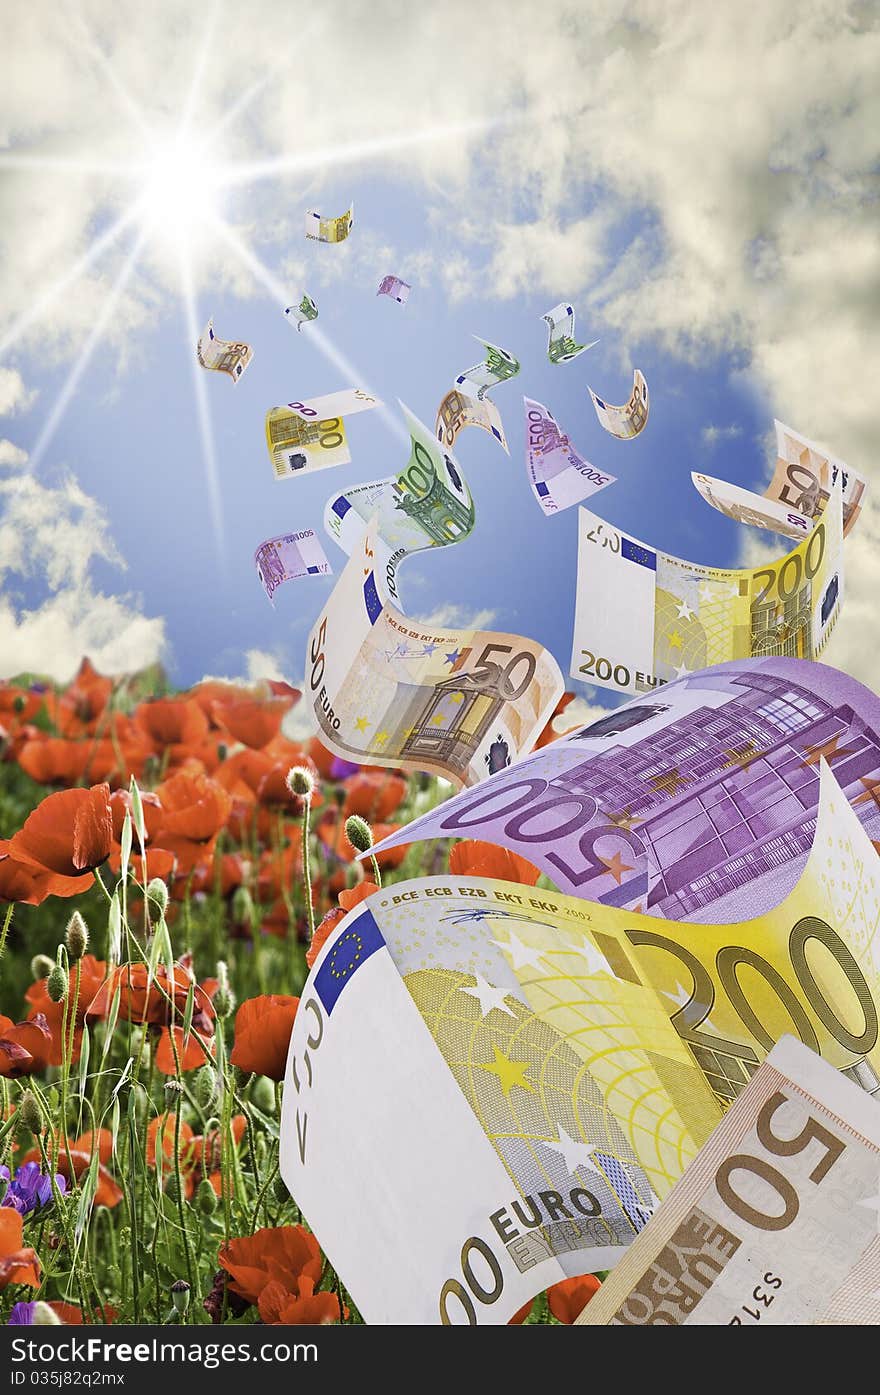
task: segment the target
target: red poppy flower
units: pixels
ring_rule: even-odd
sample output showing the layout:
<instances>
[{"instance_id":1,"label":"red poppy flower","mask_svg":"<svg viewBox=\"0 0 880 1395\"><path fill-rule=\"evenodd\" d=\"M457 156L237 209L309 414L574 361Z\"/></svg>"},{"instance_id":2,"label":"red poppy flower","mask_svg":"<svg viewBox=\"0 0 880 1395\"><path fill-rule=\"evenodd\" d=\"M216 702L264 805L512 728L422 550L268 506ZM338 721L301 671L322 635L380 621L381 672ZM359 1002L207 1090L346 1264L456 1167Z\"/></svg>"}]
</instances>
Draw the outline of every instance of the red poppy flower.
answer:
<instances>
[{"instance_id":1,"label":"red poppy flower","mask_svg":"<svg viewBox=\"0 0 880 1395\"><path fill-rule=\"evenodd\" d=\"M204 1136L194 1134L190 1125L181 1119L180 1133L179 1166L186 1196L191 1198L203 1177L207 1177L217 1194L222 1195L222 1178L219 1170L222 1156L220 1132L215 1130ZM146 1159L149 1166L158 1169L163 1180L172 1171L176 1130L176 1118L168 1111L150 1121L147 1131ZM247 1122L243 1114L232 1116L230 1123L231 1134L235 1147L239 1146L246 1130Z\"/></svg>"},{"instance_id":2,"label":"red poppy flower","mask_svg":"<svg viewBox=\"0 0 880 1395\"><path fill-rule=\"evenodd\" d=\"M52 1048L52 1036L45 1018L38 1014L26 1022L14 1023L6 1016L0 1016L0 1076L17 1077L42 1071L49 1064Z\"/></svg>"},{"instance_id":3,"label":"red poppy flower","mask_svg":"<svg viewBox=\"0 0 880 1395\"><path fill-rule=\"evenodd\" d=\"M345 781L346 795L343 816L358 815L366 819L371 823L387 821L400 805L407 793L407 782L404 778L387 772L369 773L361 772Z\"/></svg>"},{"instance_id":4,"label":"red poppy flower","mask_svg":"<svg viewBox=\"0 0 880 1395\"><path fill-rule=\"evenodd\" d=\"M198 744L206 737L209 728L207 717L197 702L186 699L153 699L140 704L135 713L135 722L148 740L153 749L159 753L169 750L172 763L176 764L189 753L188 748Z\"/></svg>"},{"instance_id":5,"label":"red poppy flower","mask_svg":"<svg viewBox=\"0 0 880 1395\"><path fill-rule=\"evenodd\" d=\"M220 784L204 774L181 770L160 785L156 792L162 805L162 818L155 836L156 844L171 846L165 838L183 838L193 842L205 843L214 837L225 824L231 809L230 797Z\"/></svg>"},{"instance_id":6,"label":"red poppy flower","mask_svg":"<svg viewBox=\"0 0 880 1395\"><path fill-rule=\"evenodd\" d=\"M273 761L265 752L245 749L236 752L221 763L216 772L216 781L235 799L250 803L256 802L257 794L261 781L273 769Z\"/></svg>"},{"instance_id":7,"label":"red poppy flower","mask_svg":"<svg viewBox=\"0 0 880 1395\"><path fill-rule=\"evenodd\" d=\"M261 995L244 1001L238 1009L235 1018L234 1045L230 1058L231 1062L245 1071L265 1075L276 1081L283 1080L290 1038L300 998L286 995Z\"/></svg>"},{"instance_id":8,"label":"red poppy flower","mask_svg":"<svg viewBox=\"0 0 880 1395\"><path fill-rule=\"evenodd\" d=\"M102 984L86 1011L86 1020L107 1016L118 988L119 994L118 1016L122 1020L160 1026L169 1025L173 1017L176 1024L182 1024L190 988L195 992L192 1028L203 1036L213 1032L214 1009L210 999L202 987L196 984L189 969L179 963L174 966L173 986L164 965L158 965L151 979L145 963L117 965ZM173 996L173 1006L169 1000Z\"/></svg>"},{"instance_id":9,"label":"red poppy flower","mask_svg":"<svg viewBox=\"0 0 880 1395\"><path fill-rule=\"evenodd\" d=\"M304 1277L311 1279L314 1285L321 1281L322 1265L320 1248L314 1236L301 1225L261 1228L249 1236L232 1239L219 1250L218 1262L231 1276L230 1289L248 1302L257 1303L261 1294L272 1281L279 1282L288 1294L297 1294L299 1281Z\"/></svg>"},{"instance_id":10,"label":"red poppy flower","mask_svg":"<svg viewBox=\"0 0 880 1395\"><path fill-rule=\"evenodd\" d=\"M592 1274L564 1279L547 1290L548 1305L552 1314L561 1324L572 1325L601 1286L601 1281Z\"/></svg>"},{"instance_id":11,"label":"red poppy flower","mask_svg":"<svg viewBox=\"0 0 880 1395\"><path fill-rule=\"evenodd\" d=\"M113 792L110 797L110 804L114 841L118 844L121 839L123 826L127 815L131 817L132 845L136 853L141 851L132 798L130 791L121 789ZM153 840L161 825L164 814L160 799L156 793L149 791L139 791L143 814L144 828L147 842Z\"/></svg>"},{"instance_id":12,"label":"red poppy flower","mask_svg":"<svg viewBox=\"0 0 880 1395\"><path fill-rule=\"evenodd\" d=\"M522 1325L533 1311L534 1299L530 1299L527 1303L522 1306L508 1321L507 1325Z\"/></svg>"},{"instance_id":13,"label":"red poppy flower","mask_svg":"<svg viewBox=\"0 0 880 1395\"><path fill-rule=\"evenodd\" d=\"M41 733L37 738L27 741L19 751L18 762L22 770L38 783L62 785L68 787L76 785L84 776L89 763L91 743L66 740L62 738L48 737Z\"/></svg>"},{"instance_id":14,"label":"red poppy flower","mask_svg":"<svg viewBox=\"0 0 880 1395\"><path fill-rule=\"evenodd\" d=\"M262 749L280 732L281 722L301 694L297 693L296 699L291 696L257 699L247 699L231 702L214 702L212 709L213 720L227 731L233 739L252 749Z\"/></svg>"},{"instance_id":15,"label":"red poppy flower","mask_svg":"<svg viewBox=\"0 0 880 1395\"><path fill-rule=\"evenodd\" d=\"M306 797L294 794L289 787L287 779L290 768L287 764L276 762L267 772L260 782L257 792L258 801L268 808L279 809L291 815L300 815L304 810ZM308 798L311 809L319 807L323 802L323 797L316 788ZM307 769L312 765L306 757L299 762ZM316 778L318 772L311 770Z\"/></svg>"},{"instance_id":16,"label":"red poppy flower","mask_svg":"<svg viewBox=\"0 0 880 1395\"><path fill-rule=\"evenodd\" d=\"M4 1289L9 1283L22 1284L37 1288L41 1281L41 1265L33 1247L23 1247L23 1216L12 1207L0 1207L0 1289Z\"/></svg>"},{"instance_id":17,"label":"red poppy flower","mask_svg":"<svg viewBox=\"0 0 880 1395\"><path fill-rule=\"evenodd\" d=\"M92 886L92 874L86 873L80 877L70 878L62 877L33 865L20 862L10 855L10 840L0 840L0 901L34 905L40 905L48 896L71 897Z\"/></svg>"},{"instance_id":18,"label":"red poppy flower","mask_svg":"<svg viewBox=\"0 0 880 1395\"><path fill-rule=\"evenodd\" d=\"M26 724L36 715L44 701L44 694L0 681L0 722L7 731L14 731L17 726Z\"/></svg>"},{"instance_id":19,"label":"red poppy flower","mask_svg":"<svg viewBox=\"0 0 880 1395\"><path fill-rule=\"evenodd\" d=\"M79 991L74 1004L74 994L77 975L75 966L70 969L66 1004L69 1030L69 1014L75 1009L75 1021L72 1060L77 1061L80 1055L82 1031L86 1011L106 976L107 964L86 953L79 962ZM30 1004L29 1021L41 1014L47 1024L52 1038L49 1065L60 1065L62 1060L62 1026L65 1009L65 1002L54 1002L48 995L46 977L30 985L25 995L26 1001Z\"/></svg>"},{"instance_id":20,"label":"red poppy flower","mask_svg":"<svg viewBox=\"0 0 880 1395\"><path fill-rule=\"evenodd\" d=\"M260 696L257 688L216 680L207 679L197 684L183 696L188 700L195 702L200 708L212 727L217 726L213 720L213 707L215 702L222 704L235 702Z\"/></svg>"},{"instance_id":21,"label":"red poppy flower","mask_svg":"<svg viewBox=\"0 0 880 1395\"><path fill-rule=\"evenodd\" d=\"M18 861L32 864L61 876L76 877L99 866L108 856L113 840L112 820L109 803L109 785L99 784L87 789L74 789L56 792L45 797L10 841L9 849L12 856Z\"/></svg>"},{"instance_id":22,"label":"red poppy flower","mask_svg":"<svg viewBox=\"0 0 880 1395\"><path fill-rule=\"evenodd\" d=\"M449 870L452 875L466 877L483 877L511 882L517 882L529 886L535 885L540 875L540 869L513 852L479 840L465 840L452 847L449 858Z\"/></svg>"},{"instance_id":23,"label":"red poppy flower","mask_svg":"<svg viewBox=\"0 0 880 1395\"><path fill-rule=\"evenodd\" d=\"M282 848L274 848L265 852L261 855L257 878L257 896L263 902L281 895L285 889L290 889L294 881L301 875L303 870L302 849L302 828L298 825L288 825L286 831L289 836L289 842Z\"/></svg>"},{"instance_id":24,"label":"red poppy flower","mask_svg":"<svg viewBox=\"0 0 880 1395\"><path fill-rule=\"evenodd\" d=\"M185 1042L183 1026L170 1027L162 1027L155 1055L155 1066L163 1075L172 1076L178 1072L171 1040L171 1033L173 1032L181 1072L198 1069L207 1062L208 1058L198 1037L191 1031ZM200 1034L213 1060L216 1052L216 1044L212 1037L206 1042L204 1035Z\"/></svg>"},{"instance_id":25,"label":"red poppy flower","mask_svg":"<svg viewBox=\"0 0 880 1395\"><path fill-rule=\"evenodd\" d=\"M103 1303L97 1306L95 1318L87 1318L83 1316L82 1310L78 1305L60 1300L51 1300L46 1304L58 1317L62 1325L83 1325L95 1322L102 1324L112 1324L118 1316L118 1310L110 1304Z\"/></svg>"},{"instance_id":26,"label":"red poppy flower","mask_svg":"<svg viewBox=\"0 0 880 1395\"><path fill-rule=\"evenodd\" d=\"M113 680L98 673L88 658L84 658L77 673L71 683L57 697L51 696L47 698L47 708L59 732L66 736L77 736L94 734L112 693Z\"/></svg>"},{"instance_id":27,"label":"red poppy flower","mask_svg":"<svg viewBox=\"0 0 880 1395\"><path fill-rule=\"evenodd\" d=\"M324 945L334 932L347 912L340 907L329 909L316 927L305 957L309 968L313 967Z\"/></svg>"},{"instance_id":28,"label":"red poppy flower","mask_svg":"<svg viewBox=\"0 0 880 1395\"><path fill-rule=\"evenodd\" d=\"M315 1292L315 1281L311 1276L303 1274L296 1280L294 1292L289 1292L280 1280L271 1280L259 1295L258 1306L262 1321L269 1325L324 1325L338 1322L340 1315L339 1297L328 1291Z\"/></svg>"},{"instance_id":29,"label":"red poppy flower","mask_svg":"<svg viewBox=\"0 0 880 1395\"><path fill-rule=\"evenodd\" d=\"M338 900L341 907L347 912L376 892L379 888L370 880L366 879L352 888L343 890L339 893Z\"/></svg>"}]
</instances>

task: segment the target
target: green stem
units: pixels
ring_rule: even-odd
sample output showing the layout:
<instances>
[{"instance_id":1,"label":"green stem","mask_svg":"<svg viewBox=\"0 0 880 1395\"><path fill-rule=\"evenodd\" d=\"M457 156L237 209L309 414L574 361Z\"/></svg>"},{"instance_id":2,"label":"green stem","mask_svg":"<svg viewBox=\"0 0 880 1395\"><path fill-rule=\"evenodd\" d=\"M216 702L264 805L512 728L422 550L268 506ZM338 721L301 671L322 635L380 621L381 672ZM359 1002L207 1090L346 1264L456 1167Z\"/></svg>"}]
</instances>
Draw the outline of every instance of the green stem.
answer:
<instances>
[{"instance_id":1,"label":"green stem","mask_svg":"<svg viewBox=\"0 0 880 1395\"><path fill-rule=\"evenodd\" d=\"M302 819L303 833L303 876L305 889L306 905L309 927L309 939L310 943L314 936L315 925L310 868L310 808L311 798L308 794L304 800L304 806Z\"/></svg>"},{"instance_id":2,"label":"green stem","mask_svg":"<svg viewBox=\"0 0 880 1395\"><path fill-rule=\"evenodd\" d=\"M12 919L14 907L14 903L10 901L5 915L3 923L2 931L0 931L0 957L1 959L5 950L6 942Z\"/></svg>"}]
</instances>

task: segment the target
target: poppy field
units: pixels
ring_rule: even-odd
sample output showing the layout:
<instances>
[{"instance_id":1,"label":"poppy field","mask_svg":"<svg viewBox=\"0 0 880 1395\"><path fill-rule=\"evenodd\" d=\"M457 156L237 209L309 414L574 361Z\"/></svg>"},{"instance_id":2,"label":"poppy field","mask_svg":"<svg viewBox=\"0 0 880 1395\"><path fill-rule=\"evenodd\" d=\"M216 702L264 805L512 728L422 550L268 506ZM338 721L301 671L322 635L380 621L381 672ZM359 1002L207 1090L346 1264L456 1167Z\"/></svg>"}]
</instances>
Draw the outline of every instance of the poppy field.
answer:
<instances>
[{"instance_id":1,"label":"poppy field","mask_svg":"<svg viewBox=\"0 0 880 1395\"><path fill-rule=\"evenodd\" d=\"M303 985L321 945L345 914L384 882L448 870L536 884L539 871L519 857L484 843L414 844L372 856L371 845L436 804L449 790L433 778L347 764L329 753L316 738L291 741L282 728L301 695L280 681L245 687L207 680L185 693L168 694L158 670L120 679L102 675L86 659L66 688L21 679L0 686L0 1321L10 1324L82 1323L275 1324L358 1323L360 1315L278 1174L280 1111L288 1044ZM514 1322L571 1323L598 1287L599 1279L588 1275L560 1283L515 1315Z\"/></svg>"}]
</instances>

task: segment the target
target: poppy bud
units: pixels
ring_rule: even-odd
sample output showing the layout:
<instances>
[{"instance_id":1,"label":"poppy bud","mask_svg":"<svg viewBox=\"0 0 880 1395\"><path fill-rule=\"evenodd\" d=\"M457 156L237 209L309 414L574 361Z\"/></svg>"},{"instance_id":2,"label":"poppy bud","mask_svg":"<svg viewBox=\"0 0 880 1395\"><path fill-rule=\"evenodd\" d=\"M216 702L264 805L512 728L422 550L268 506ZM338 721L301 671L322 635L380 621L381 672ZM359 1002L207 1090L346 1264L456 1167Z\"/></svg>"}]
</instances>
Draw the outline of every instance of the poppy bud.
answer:
<instances>
[{"instance_id":1,"label":"poppy bud","mask_svg":"<svg viewBox=\"0 0 880 1395\"><path fill-rule=\"evenodd\" d=\"M355 849L360 852L367 852L373 845L373 837L370 825L361 817L357 815L352 815L346 820L345 829L346 837Z\"/></svg>"},{"instance_id":2,"label":"poppy bud","mask_svg":"<svg viewBox=\"0 0 880 1395\"><path fill-rule=\"evenodd\" d=\"M70 959L75 962L82 958L87 949L89 941L89 935L87 926L82 916L78 911L74 911L69 919L65 933L65 941Z\"/></svg>"},{"instance_id":3,"label":"poppy bud","mask_svg":"<svg viewBox=\"0 0 880 1395\"><path fill-rule=\"evenodd\" d=\"M166 1106L170 1108L174 1107L183 1092L183 1086L181 1082L175 1078L167 1078L164 1084L164 1091Z\"/></svg>"},{"instance_id":4,"label":"poppy bud","mask_svg":"<svg viewBox=\"0 0 880 1395\"><path fill-rule=\"evenodd\" d=\"M32 1091L28 1089L22 1094L18 1106L18 1116L22 1126L34 1134L41 1133L43 1126L42 1117L35 1097Z\"/></svg>"},{"instance_id":5,"label":"poppy bud","mask_svg":"<svg viewBox=\"0 0 880 1395\"><path fill-rule=\"evenodd\" d=\"M47 993L52 1002L61 1003L67 994L68 984L67 974L60 965L54 964L47 978Z\"/></svg>"},{"instance_id":6,"label":"poppy bud","mask_svg":"<svg viewBox=\"0 0 880 1395\"><path fill-rule=\"evenodd\" d=\"M180 1314L185 1314L188 1309L190 1301L190 1287L189 1283L181 1279L173 1283L170 1290L172 1300L175 1310Z\"/></svg>"},{"instance_id":7,"label":"poppy bud","mask_svg":"<svg viewBox=\"0 0 880 1395\"><path fill-rule=\"evenodd\" d=\"M161 878L154 878L149 881L146 890L147 898L158 908L160 915L164 916L167 908L169 896L167 885Z\"/></svg>"},{"instance_id":8,"label":"poppy bud","mask_svg":"<svg viewBox=\"0 0 880 1395\"><path fill-rule=\"evenodd\" d=\"M216 1074L210 1065L203 1065L196 1074L194 1082L194 1094L197 1102L204 1110L209 1107L215 1097L217 1086Z\"/></svg>"},{"instance_id":9,"label":"poppy bud","mask_svg":"<svg viewBox=\"0 0 880 1395\"><path fill-rule=\"evenodd\" d=\"M31 1312L30 1325L63 1325L62 1320L47 1303L40 1300L35 1301Z\"/></svg>"},{"instance_id":10,"label":"poppy bud","mask_svg":"<svg viewBox=\"0 0 880 1395\"><path fill-rule=\"evenodd\" d=\"M233 894L231 904L233 922L238 925L248 924L252 919L253 913L253 900L249 889L242 885L237 888Z\"/></svg>"},{"instance_id":11,"label":"poppy bud","mask_svg":"<svg viewBox=\"0 0 880 1395\"><path fill-rule=\"evenodd\" d=\"M204 1177L198 1187L196 1202L199 1211L206 1216L212 1215L218 1206L218 1197L209 1179Z\"/></svg>"},{"instance_id":12,"label":"poppy bud","mask_svg":"<svg viewBox=\"0 0 880 1395\"><path fill-rule=\"evenodd\" d=\"M221 1020L228 1018L234 1010L236 1005L235 996L229 988L219 987L212 1000L217 1017Z\"/></svg>"},{"instance_id":13,"label":"poppy bud","mask_svg":"<svg viewBox=\"0 0 880 1395\"><path fill-rule=\"evenodd\" d=\"M260 1075L256 1077L251 1088L250 1096L257 1108L266 1113L274 1112L275 1103L273 1086L271 1081L268 1077Z\"/></svg>"},{"instance_id":14,"label":"poppy bud","mask_svg":"<svg viewBox=\"0 0 880 1395\"><path fill-rule=\"evenodd\" d=\"M31 961L30 970L35 980L39 980L48 976L54 965L54 961L47 955L41 953L34 956Z\"/></svg>"},{"instance_id":15,"label":"poppy bud","mask_svg":"<svg viewBox=\"0 0 880 1395\"><path fill-rule=\"evenodd\" d=\"M306 767L295 766L290 769L286 778L288 787L292 794L305 798L311 794L314 788L314 780L312 774Z\"/></svg>"}]
</instances>

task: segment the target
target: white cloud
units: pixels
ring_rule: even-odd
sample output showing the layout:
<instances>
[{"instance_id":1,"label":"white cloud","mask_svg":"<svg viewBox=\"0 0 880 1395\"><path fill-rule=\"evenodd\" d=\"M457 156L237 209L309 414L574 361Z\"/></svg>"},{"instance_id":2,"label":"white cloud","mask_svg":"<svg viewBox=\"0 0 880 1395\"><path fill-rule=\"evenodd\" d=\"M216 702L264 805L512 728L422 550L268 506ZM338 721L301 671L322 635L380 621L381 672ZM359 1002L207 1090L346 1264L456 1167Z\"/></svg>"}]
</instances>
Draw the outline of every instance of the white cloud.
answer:
<instances>
[{"instance_id":1,"label":"white cloud","mask_svg":"<svg viewBox=\"0 0 880 1395\"><path fill-rule=\"evenodd\" d=\"M497 619L497 612L488 608L475 610L463 605L449 603L434 609L429 615L418 615L416 622L426 629L442 630L447 629L476 630L489 628Z\"/></svg>"},{"instance_id":2,"label":"white cloud","mask_svg":"<svg viewBox=\"0 0 880 1395\"><path fill-rule=\"evenodd\" d=\"M27 452L4 437L0 442L0 466L13 466L24 465L29 458Z\"/></svg>"},{"instance_id":3,"label":"white cloud","mask_svg":"<svg viewBox=\"0 0 880 1395\"><path fill-rule=\"evenodd\" d=\"M742 435L742 428L738 425L718 426L711 424L701 429L701 440L706 449L713 449L716 444L721 441L736 439Z\"/></svg>"},{"instance_id":4,"label":"white cloud","mask_svg":"<svg viewBox=\"0 0 880 1395\"><path fill-rule=\"evenodd\" d=\"M37 391L27 389L19 371L15 369L0 366L0 416L11 415L19 411L26 411L36 399Z\"/></svg>"}]
</instances>

